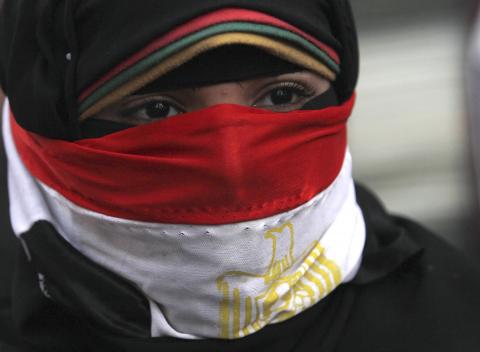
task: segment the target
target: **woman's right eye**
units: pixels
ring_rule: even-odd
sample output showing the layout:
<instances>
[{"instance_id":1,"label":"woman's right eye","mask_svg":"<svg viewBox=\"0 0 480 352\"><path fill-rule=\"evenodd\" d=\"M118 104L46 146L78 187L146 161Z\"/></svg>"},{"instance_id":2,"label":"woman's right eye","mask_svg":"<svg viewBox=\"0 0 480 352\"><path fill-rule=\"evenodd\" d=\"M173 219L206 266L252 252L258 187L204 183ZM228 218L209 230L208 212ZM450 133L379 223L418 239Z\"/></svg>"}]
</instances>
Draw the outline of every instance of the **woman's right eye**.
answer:
<instances>
[{"instance_id":1,"label":"woman's right eye","mask_svg":"<svg viewBox=\"0 0 480 352\"><path fill-rule=\"evenodd\" d=\"M172 103L166 100L154 99L156 100L145 101L126 108L121 112L122 117L127 119L131 119L142 122L149 122L174 116L184 112Z\"/></svg>"}]
</instances>

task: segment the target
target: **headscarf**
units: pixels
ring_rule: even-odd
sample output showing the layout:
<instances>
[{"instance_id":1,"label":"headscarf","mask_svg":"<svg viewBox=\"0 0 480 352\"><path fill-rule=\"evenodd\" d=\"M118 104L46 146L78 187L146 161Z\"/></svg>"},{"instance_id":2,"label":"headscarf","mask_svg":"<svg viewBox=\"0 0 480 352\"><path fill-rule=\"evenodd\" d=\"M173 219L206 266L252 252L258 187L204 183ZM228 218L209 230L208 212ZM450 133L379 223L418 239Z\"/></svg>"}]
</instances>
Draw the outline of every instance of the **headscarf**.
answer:
<instances>
[{"instance_id":1,"label":"headscarf","mask_svg":"<svg viewBox=\"0 0 480 352\"><path fill-rule=\"evenodd\" d=\"M302 0L293 2L289 0L261 0L257 1L239 0L171 1L142 0L132 5L132 1L122 0L112 2L96 0L75 1L71 0L60 1L46 0L32 2L27 0L5 1L0 14L0 83L9 98L10 104L17 121L23 128L47 137L70 140L79 139L80 96L106 74L123 62L175 28L199 16L224 8L239 8L264 13L298 28L310 38L316 39L337 53L340 59L339 75L334 84L341 103L349 99L354 90L358 74L358 48L355 28L348 0Z\"/></svg>"}]
</instances>

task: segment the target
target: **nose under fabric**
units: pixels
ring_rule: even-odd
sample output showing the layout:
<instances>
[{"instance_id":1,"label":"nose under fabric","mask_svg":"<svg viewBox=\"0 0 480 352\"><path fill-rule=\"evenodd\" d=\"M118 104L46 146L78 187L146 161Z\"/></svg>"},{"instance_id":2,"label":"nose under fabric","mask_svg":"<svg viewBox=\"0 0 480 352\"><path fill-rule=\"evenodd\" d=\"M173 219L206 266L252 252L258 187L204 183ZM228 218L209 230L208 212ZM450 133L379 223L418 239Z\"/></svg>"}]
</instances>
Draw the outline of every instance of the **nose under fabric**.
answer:
<instances>
[{"instance_id":1,"label":"nose under fabric","mask_svg":"<svg viewBox=\"0 0 480 352\"><path fill-rule=\"evenodd\" d=\"M170 223L228 223L269 216L301 205L326 188L339 173L346 152L346 123L355 102L353 98L341 105L321 110L301 110L286 114L235 105L219 105L145 125L132 128L100 138L68 142L44 138L24 130L12 120L13 134L19 153L30 172L41 181L75 203L103 214L136 220Z\"/></svg>"}]
</instances>

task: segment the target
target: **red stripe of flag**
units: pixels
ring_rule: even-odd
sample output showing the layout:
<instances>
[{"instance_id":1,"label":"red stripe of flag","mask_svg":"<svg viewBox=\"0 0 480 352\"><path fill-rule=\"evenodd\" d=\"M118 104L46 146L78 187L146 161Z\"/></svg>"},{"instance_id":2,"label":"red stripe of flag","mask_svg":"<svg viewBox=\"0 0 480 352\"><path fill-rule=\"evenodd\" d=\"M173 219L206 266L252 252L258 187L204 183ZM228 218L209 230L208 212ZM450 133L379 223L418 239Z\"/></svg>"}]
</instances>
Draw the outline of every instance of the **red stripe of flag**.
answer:
<instances>
[{"instance_id":1,"label":"red stripe of flag","mask_svg":"<svg viewBox=\"0 0 480 352\"><path fill-rule=\"evenodd\" d=\"M215 224L231 223L268 217L300 206L328 187L336 178L342 166L346 148L346 121L352 109L354 97L341 106L315 111L296 111L285 114L235 105L220 105L145 125L132 128L100 138L71 142L48 139L25 131L12 120L12 132L19 155L28 169L37 179L79 206L99 213L126 219L166 223Z\"/></svg>"}]
</instances>

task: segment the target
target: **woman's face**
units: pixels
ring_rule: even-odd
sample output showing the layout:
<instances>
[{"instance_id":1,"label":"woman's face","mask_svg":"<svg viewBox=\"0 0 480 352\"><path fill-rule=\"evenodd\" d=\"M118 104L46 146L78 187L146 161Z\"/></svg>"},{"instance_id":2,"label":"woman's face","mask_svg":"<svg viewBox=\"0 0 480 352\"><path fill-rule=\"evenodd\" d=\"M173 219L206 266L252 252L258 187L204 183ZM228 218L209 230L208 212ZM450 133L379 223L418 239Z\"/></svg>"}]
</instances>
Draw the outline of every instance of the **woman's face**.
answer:
<instances>
[{"instance_id":1,"label":"woman's face","mask_svg":"<svg viewBox=\"0 0 480 352\"><path fill-rule=\"evenodd\" d=\"M95 116L94 118L119 122L127 124L138 125L219 104L235 104L271 110L277 112L286 112L300 109L306 103L313 98L322 94L330 87L330 82L315 73L307 71L302 71L270 77L266 77L236 82L218 84L196 88L182 89L130 96Z\"/></svg>"}]
</instances>

